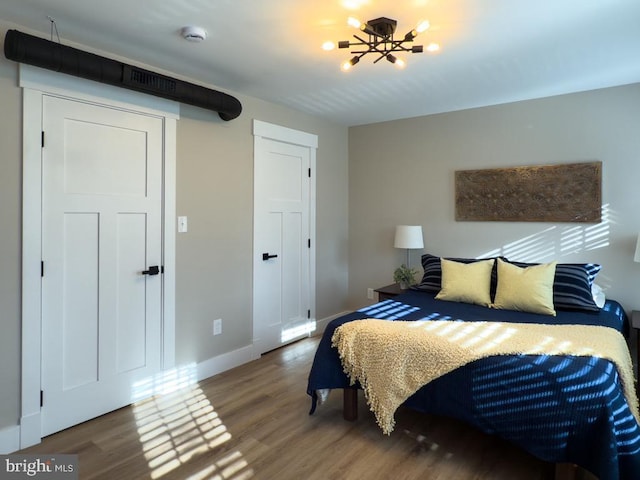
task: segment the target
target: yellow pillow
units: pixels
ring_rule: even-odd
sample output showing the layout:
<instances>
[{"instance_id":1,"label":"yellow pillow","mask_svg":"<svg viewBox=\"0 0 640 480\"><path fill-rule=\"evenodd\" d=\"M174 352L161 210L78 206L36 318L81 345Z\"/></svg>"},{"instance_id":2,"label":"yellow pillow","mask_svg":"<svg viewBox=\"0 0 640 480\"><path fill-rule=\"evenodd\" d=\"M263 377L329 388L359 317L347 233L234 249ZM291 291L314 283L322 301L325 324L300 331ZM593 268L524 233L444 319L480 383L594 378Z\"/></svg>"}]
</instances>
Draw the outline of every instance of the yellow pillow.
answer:
<instances>
[{"instance_id":1,"label":"yellow pillow","mask_svg":"<svg viewBox=\"0 0 640 480\"><path fill-rule=\"evenodd\" d=\"M455 301L486 306L491 306L490 286L491 280L491 272L494 263L493 259L485 260L466 264L445 259L441 259L441 268L442 272L441 281L441 289L435 298L440 300Z\"/></svg>"},{"instance_id":2,"label":"yellow pillow","mask_svg":"<svg viewBox=\"0 0 640 480\"><path fill-rule=\"evenodd\" d=\"M498 259L497 270L497 288L493 308L506 309L556 316L553 301L553 286L557 262L543 264L522 268Z\"/></svg>"}]
</instances>

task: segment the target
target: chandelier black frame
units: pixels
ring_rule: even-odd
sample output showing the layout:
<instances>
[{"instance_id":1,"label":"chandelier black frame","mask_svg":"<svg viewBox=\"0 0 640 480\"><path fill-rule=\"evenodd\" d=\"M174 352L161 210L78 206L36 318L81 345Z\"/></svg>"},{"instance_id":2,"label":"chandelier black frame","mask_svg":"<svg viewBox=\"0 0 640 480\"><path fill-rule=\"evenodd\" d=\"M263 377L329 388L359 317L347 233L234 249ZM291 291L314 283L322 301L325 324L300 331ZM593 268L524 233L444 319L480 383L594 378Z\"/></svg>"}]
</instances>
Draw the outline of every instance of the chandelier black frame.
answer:
<instances>
[{"instance_id":1,"label":"chandelier black frame","mask_svg":"<svg viewBox=\"0 0 640 480\"><path fill-rule=\"evenodd\" d=\"M351 51L355 56L343 64L343 68L347 69L352 66L358 63L363 56L372 53L376 53L380 55L372 63L376 63L384 58L394 64L401 62L392 52L400 52L423 53L423 45L416 45L406 46L407 43L411 43L419 33L415 28L408 32L401 40L394 39L394 35L398 21L384 17L381 17L360 25L360 30L368 34L368 40L354 34L353 36L358 42L345 41L341 41L337 44L339 49L358 47L364 47L364 49L356 49Z\"/></svg>"}]
</instances>

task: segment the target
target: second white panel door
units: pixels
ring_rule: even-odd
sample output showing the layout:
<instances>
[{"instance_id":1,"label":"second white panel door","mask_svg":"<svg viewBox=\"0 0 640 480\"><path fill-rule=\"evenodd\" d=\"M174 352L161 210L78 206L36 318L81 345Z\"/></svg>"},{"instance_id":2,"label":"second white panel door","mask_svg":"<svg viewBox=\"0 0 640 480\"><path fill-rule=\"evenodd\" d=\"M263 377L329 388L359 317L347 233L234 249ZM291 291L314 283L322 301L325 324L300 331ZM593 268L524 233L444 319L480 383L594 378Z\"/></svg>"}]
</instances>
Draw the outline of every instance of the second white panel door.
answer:
<instances>
[{"instance_id":1,"label":"second white panel door","mask_svg":"<svg viewBox=\"0 0 640 480\"><path fill-rule=\"evenodd\" d=\"M309 264L310 260L309 238L310 180L309 175L310 155L309 148L264 138L257 138L255 143L254 176L255 180L254 195L254 284L254 341L260 353L276 348L307 333L310 298Z\"/></svg>"}]
</instances>

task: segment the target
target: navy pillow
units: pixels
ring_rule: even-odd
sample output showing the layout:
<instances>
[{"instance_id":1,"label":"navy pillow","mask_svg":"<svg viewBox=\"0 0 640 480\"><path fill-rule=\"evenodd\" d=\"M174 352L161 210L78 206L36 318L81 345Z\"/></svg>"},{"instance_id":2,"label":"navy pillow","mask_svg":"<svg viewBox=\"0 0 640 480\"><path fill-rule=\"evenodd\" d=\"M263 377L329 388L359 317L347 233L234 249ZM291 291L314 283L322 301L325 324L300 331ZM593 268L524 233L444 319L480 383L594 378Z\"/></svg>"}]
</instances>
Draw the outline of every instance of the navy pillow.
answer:
<instances>
[{"instance_id":1,"label":"navy pillow","mask_svg":"<svg viewBox=\"0 0 640 480\"><path fill-rule=\"evenodd\" d=\"M421 282L415 286L416 289L433 292L439 292L441 288L441 277L442 275L440 257L435 256L428 254L423 254L421 258L422 265L424 272Z\"/></svg>"},{"instance_id":2,"label":"navy pillow","mask_svg":"<svg viewBox=\"0 0 640 480\"><path fill-rule=\"evenodd\" d=\"M440 257L429 254L424 254L421 259L424 272L421 282L412 288L425 291L438 292L441 290L441 284L442 274ZM497 282L497 267L494 261L491 276L491 281L490 294L492 299L494 298ZM498 257L476 259L470 258L460 258L444 257L445 259L468 264L470 263L497 258ZM499 257L506 261L508 260L503 257Z\"/></svg>"},{"instance_id":3,"label":"navy pillow","mask_svg":"<svg viewBox=\"0 0 640 480\"><path fill-rule=\"evenodd\" d=\"M553 300L555 309L579 310L593 312L597 312L601 309L594 302L591 288L595 278L601 269L601 265L592 263L578 264L567 264L557 263L553 289ZM510 263L520 267L525 267L539 264L510 261Z\"/></svg>"}]
</instances>

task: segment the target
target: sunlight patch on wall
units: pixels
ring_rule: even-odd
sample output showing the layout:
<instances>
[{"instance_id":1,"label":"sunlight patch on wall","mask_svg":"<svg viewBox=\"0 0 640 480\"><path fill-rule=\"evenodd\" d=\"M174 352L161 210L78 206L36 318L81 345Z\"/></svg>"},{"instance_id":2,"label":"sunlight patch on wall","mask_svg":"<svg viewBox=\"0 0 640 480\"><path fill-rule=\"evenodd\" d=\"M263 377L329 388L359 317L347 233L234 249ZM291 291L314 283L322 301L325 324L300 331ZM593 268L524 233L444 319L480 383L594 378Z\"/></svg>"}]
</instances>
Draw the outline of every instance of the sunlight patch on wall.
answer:
<instances>
[{"instance_id":1,"label":"sunlight patch on wall","mask_svg":"<svg viewBox=\"0 0 640 480\"><path fill-rule=\"evenodd\" d=\"M140 442L149 467L151 479L157 479L187 464L193 459L213 450L229 441L231 436L221 419L196 381L196 368L194 364L166 372L136 385L133 396L139 399L145 398L132 405ZM241 480L253 477L253 472L239 451L234 451L219 459L212 458L210 464L204 470L185 478L200 479Z\"/></svg>"},{"instance_id":2,"label":"sunlight patch on wall","mask_svg":"<svg viewBox=\"0 0 640 480\"><path fill-rule=\"evenodd\" d=\"M612 220L611 212L608 204L602 206L602 222L592 225L574 225L562 226L562 224L545 228L539 232L524 237L482 254L478 258L497 256L504 256L510 260L525 262L545 262L555 260L560 256L566 256L607 247L610 243L610 232Z\"/></svg>"}]
</instances>

